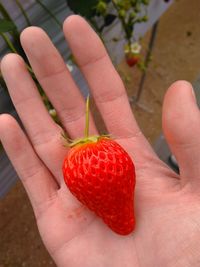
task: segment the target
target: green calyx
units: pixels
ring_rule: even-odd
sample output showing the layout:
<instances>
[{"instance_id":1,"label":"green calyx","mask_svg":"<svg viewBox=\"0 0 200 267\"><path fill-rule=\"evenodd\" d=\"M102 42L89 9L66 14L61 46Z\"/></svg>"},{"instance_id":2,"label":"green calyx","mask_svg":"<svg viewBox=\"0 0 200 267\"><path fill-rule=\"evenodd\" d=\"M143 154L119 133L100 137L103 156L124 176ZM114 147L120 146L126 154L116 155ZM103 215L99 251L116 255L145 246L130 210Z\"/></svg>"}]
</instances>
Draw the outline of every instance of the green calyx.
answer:
<instances>
[{"instance_id":1,"label":"green calyx","mask_svg":"<svg viewBox=\"0 0 200 267\"><path fill-rule=\"evenodd\" d=\"M90 143L95 143L99 141L100 139L105 138L109 138L109 135L103 135L99 136L97 135L93 135L95 136L90 136L86 138L82 138L78 139L75 140L70 142L69 145L71 147L77 146L78 145L82 145Z\"/></svg>"}]
</instances>

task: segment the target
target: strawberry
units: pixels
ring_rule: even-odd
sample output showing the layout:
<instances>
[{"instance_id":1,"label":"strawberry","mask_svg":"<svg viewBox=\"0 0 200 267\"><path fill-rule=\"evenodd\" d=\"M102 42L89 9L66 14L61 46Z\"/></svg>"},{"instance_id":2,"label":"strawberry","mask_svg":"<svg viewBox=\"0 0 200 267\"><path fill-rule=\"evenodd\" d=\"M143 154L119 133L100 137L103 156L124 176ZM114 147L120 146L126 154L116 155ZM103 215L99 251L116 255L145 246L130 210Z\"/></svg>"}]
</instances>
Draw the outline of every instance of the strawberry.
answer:
<instances>
[{"instance_id":1,"label":"strawberry","mask_svg":"<svg viewBox=\"0 0 200 267\"><path fill-rule=\"evenodd\" d=\"M126 62L130 67L132 67L137 64L140 59L140 57L141 45L138 43L137 42L130 44L126 44L124 48L124 50Z\"/></svg>"},{"instance_id":2,"label":"strawberry","mask_svg":"<svg viewBox=\"0 0 200 267\"><path fill-rule=\"evenodd\" d=\"M139 55L138 54L128 53L130 54L126 54L126 63L131 67L132 67L138 63L139 59Z\"/></svg>"},{"instance_id":3,"label":"strawberry","mask_svg":"<svg viewBox=\"0 0 200 267\"><path fill-rule=\"evenodd\" d=\"M133 198L135 183L135 170L133 162L128 154L118 143L107 136L88 136L89 120L88 110L89 104L89 97L87 102L85 138L80 139L73 142L63 164L63 172L65 183L73 195L81 202L103 219L104 222L115 232L122 235L127 235L133 231L135 224Z\"/></svg>"}]
</instances>

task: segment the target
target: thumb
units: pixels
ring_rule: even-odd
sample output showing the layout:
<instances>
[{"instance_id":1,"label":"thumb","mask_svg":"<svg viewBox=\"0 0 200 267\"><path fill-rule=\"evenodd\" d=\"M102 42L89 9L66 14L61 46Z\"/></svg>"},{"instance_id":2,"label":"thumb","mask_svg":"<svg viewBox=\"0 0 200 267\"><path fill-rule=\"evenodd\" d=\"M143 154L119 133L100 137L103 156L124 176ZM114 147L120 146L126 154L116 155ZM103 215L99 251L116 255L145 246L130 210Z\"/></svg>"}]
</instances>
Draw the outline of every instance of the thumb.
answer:
<instances>
[{"instance_id":1,"label":"thumb","mask_svg":"<svg viewBox=\"0 0 200 267\"><path fill-rule=\"evenodd\" d=\"M191 84L185 81L178 81L171 85L166 94L164 99L163 110L163 115L162 119L163 127L164 134L173 153L178 161L180 172L181 181L183 185L190 183L196 186L197 183L200 183L200 113L196 101L193 89Z\"/></svg>"}]
</instances>

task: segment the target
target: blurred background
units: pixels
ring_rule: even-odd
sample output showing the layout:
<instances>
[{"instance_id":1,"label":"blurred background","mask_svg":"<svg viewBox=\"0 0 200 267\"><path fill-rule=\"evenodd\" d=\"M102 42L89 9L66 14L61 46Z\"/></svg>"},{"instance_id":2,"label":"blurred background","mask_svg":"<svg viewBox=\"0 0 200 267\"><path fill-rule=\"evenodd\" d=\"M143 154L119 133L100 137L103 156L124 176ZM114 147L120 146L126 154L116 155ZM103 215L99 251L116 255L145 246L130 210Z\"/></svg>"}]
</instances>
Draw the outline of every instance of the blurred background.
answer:
<instances>
[{"instance_id":1,"label":"blurred background","mask_svg":"<svg viewBox=\"0 0 200 267\"><path fill-rule=\"evenodd\" d=\"M84 96L88 94L88 88L64 39L62 31L62 23L67 16L74 13L84 16L99 35L106 47L111 58L125 85L133 112L143 132L161 159L177 170L176 166L170 165L170 152L162 135L161 118L163 97L170 84L179 79L184 79L194 84L198 101L200 97L200 18L199 14L200 6L200 1L196 0L112 0L56 0L0 0L0 55L1 59L6 53L12 52L20 54L26 62L29 71L37 85L44 103L53 119L60 123L55 110L45 95L36 78L21 47L19 40L20 32L25 28L32 25L42 27L48 34L60 52ZM19 267L55 266L43 245L38 232L30 203L23 188L0 143L0 267ZM8 94L6 86L0 72L0 113L10 113L19 120ZM95 117L99 130L104 133L105 129L99 114L95 111Z\"/></svg>"}]
</instances>

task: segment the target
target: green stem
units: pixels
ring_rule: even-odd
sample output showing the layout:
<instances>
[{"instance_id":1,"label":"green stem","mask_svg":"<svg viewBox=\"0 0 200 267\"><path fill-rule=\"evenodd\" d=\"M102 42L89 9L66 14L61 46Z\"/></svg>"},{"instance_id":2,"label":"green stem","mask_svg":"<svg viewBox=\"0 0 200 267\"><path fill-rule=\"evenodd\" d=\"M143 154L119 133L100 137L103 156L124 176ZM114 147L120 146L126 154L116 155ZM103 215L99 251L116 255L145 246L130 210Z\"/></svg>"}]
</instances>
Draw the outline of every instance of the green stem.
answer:
<instances>
[{"instance_id":1,"label":"green stem","mask_svg":"<svg viewBox=\"0 0 200 267\"><path fill-rule=\"evenodd\" d=\"M11 51L15 53L17 53L17 51L10 40L5 33L0 33L0 34L8 46Z\"/></svg>"},{"instance_id":2,"label":"green stem","mask_svg":"<svg viewBox=\"0 0 200 267\"><path fill-rule=\"evenodd\" d=\"M22 5L19 0L15 0L15 1L17 5L21 11L25 19L28 26L31 26L31 23L27 15L27 14L24 9Z\"/></svg>"},{"instance_id":3,"label":"green stem","mask_svg":"<svg viewBox=\"0 0 200 267\"><path fill-rule=\"evenodd\" d=\"M4 7L3 4L0 3L0 12L3 16L5 19L12 21L12 19L7 11Z\"/></svg>"},{"instance_id":4,"label":"green stem","mask_svg":"<svg viewBox=\"0 0 200 267\"><path fill-rule=\"evenodd\" d=\"M89 108L90 100L89 102L90 98L88 94L86 102L86 114L85 129L85 138L87 139L89 136Z\"/></svg>"},{"instance_id":5,"label":"green stem","mask_svg":"<svg viewBox=\"0 0 200 267\"><path fill-rule=\"evenodd\" d=\"M125 37L128 41L130 44L131 37L127 29L127 27L125 19L122 17L118 16L119 19L123 28L125 33ZM111 1L113 5L113 6L119 15L119 13L120 9L118 7L115 1L113 0L111 0Z\"/></svg>"},{"instance_id":6,"label":"green stem","mask_svg":"<svg viewBox=\"0 0 200 267\"><path fill-rule=\"evenodd\" d=\"M32 69L27 63L26 66L29 71L31 75L34 75L32 76L34 79L35 75ZM33 76L34 76L34 77Z\"/></svg>"},{"instance_id":7,"label":"green stem","mask_svg":"<svg viewBox=\"0 0 200 267\"><path fill-rule=\"evenodd\" d=\"M56 17L46 6L47 5L45 5L39 0L35 0L48 14L53 18L51 19L55 19L54 20L60 28L62 28L62 24Z\"/></svg>"}]
</instances>

